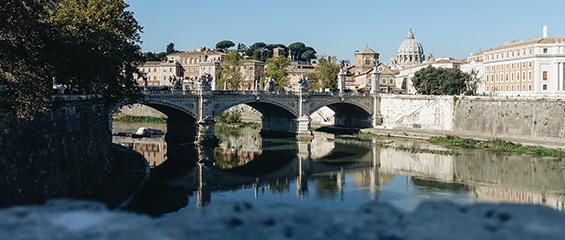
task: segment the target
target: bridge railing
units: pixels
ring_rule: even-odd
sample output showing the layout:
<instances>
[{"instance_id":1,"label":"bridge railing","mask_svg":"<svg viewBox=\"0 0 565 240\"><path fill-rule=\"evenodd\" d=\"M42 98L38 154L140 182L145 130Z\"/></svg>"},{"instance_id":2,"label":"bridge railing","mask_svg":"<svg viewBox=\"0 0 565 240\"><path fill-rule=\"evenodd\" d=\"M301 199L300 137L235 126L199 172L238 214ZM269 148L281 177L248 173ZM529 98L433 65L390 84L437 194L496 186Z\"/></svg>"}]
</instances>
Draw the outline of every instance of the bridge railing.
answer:
<instances>
[{"instance_id":1,"label":"bridge railing","mask_svg":"<svg viewBox=\"0 0 565 240\"><path fill-rule=\"evenodd\" d=\"M264 91L246 90L242 91L226 90L215 90L211 93L222 95L252 95L256 96L261 95L291 96L295 96L301 93L297 91L272 91L274 92ZM142 89L142 93L149 95L194 95L199 94L199 90L185 90L179 89L157 88ZM337 92L309 92L308 94L312 96L351 96L364 97L371 96L367 93L361 92L345 92L341 93Z\"/></svg>"},{"instance_id":2,"label":"bridge railing","mask_svg":"<svg viewBox=\"0 0 565 240\"><path fill-rule=\"evenodd\" d=\"M313 96L355 96L364 97L371 96L367 93L361 92L345 92L341 93L337 92L310 92L309 94Z\"/></svg>"}]
</instances>

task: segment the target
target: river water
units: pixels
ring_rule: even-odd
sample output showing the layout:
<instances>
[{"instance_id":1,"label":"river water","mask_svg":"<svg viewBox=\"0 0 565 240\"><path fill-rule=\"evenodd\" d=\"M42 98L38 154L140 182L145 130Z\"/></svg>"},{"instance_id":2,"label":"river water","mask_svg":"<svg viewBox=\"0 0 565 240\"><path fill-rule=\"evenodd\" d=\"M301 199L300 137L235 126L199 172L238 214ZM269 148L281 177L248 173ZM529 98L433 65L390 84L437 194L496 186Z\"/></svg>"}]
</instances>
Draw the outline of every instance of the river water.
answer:
<instances>
[{"instance_id":1,"label":"river water","mask_svg":"<svg viewBox=\"0 0 565 240\"><path fill-rule=\"evenodd\" d=\"M294 138L280 138L262 137L259 130L246 128L235 130L216 130L219 145L215 148L199 149L192 143L168 143L162 138L133 139L124 137L115 137L114 142L132 148L145 156L151 166L151 178L129 204L129 208L135 211L156 215L228 201L243 201L258 205L268 205L279 204L295 206L309 206L321 208L353 208L372 201L389 203L403 209L412 210L421 202L427 200L444 200L460 203L485 202L504 202L545 205L560 210L565 210L565 160L534 157L530 155L515 155L497 154L481 150L447 149L419 140L400 139L364 136L337 135L316 132L312 141L298 141ZM135 131L140 124L114 123L114 131ZM142 125L165 130L166 124Z\"/></svg>"}]
</instances>

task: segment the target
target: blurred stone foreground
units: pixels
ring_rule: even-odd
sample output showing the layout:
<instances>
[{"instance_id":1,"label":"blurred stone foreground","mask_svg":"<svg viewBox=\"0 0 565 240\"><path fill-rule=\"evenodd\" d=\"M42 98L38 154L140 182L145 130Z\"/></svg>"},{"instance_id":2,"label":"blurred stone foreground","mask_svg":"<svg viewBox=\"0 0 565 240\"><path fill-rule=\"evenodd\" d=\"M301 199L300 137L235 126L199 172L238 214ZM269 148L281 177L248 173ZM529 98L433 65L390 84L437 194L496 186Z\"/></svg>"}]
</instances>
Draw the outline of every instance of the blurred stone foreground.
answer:
<instances>
[{"instance_id":1,"label":"blurred stone foreground","mask_svg":"<svg viewBox=\"0 0 565 240\"><path fill-rule=\"evenodd\" d=\"M159 218L151 218L130 213L111 211L96 203L60 200L48 203L43 206L26 206L0 210L0 239L150 239L154 240L165 239L246 239L368 239L406 240L415 239L565 239L565 214L551 209L539 206L499 205L480 204L468 206L460 206L445 202L430 202L422 204L413 212L403 212L387 204L367 205L354 210L348 209L323 210L278 206L257 208L245 203L229 203L217 204L201 209L192 209Z\"/></svg>"}]
</instances>

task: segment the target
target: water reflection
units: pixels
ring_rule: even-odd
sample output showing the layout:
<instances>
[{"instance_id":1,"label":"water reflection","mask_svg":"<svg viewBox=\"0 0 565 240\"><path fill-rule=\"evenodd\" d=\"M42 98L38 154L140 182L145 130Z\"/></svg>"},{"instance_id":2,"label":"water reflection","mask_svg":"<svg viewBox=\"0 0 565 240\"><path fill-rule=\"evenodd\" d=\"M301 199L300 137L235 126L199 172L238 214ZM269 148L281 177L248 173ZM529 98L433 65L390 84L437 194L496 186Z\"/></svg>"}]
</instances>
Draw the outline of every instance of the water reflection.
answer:
<instances>
[{"instance_id":1,"label":"water reflection","mask_svg":"<svg viewBox=\"0 0 565 240\"><path fill-rule=\"evenodd\" d=\"M283 204L324 207L354 207L371 200L389 202L399 207L410 210L423 200L442 199L463 203L479 201L510 202L532 204L541 204L561 210L565 209L565 161L553 159L539 159L524 155L498 155L483 151L461 151L457 153L420 141L400 139L377 139L362 140L319 133L311 142L297 141L291 138L261 138L258 130L245 129L237 132L218 133L219 145L214 149L200 149L189 143L167 143L160 139L144 139L129 146L145 155L154 166L151 181L131 204L135 210L155 214L175 211L184 207L200 207L216 201L249 201L256 205Z\"/></svg>"}]
</instances>

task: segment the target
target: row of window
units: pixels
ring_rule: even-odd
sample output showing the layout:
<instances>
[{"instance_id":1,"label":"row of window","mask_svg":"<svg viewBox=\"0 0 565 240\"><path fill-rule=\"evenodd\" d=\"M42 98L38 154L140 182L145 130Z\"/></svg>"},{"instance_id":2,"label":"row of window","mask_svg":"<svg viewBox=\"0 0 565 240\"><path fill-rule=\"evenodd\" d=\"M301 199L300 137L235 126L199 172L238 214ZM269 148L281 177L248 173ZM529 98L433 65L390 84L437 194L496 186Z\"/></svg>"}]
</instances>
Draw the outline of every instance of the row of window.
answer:
<instances>
[{"instance_id":1,"label":"row of window","mask_svg":"<svg viewBox=\"0 0 565 240\"><path fill-rule=\"evenodd\" d=\"M496 74L488 74L487 77L486 82L502 82L507 81L505 82L522 81L529 80L530 82L533 78L533 76L532 71L528 71L527 79L526 77L526 73L524 70L521 75L520 72L513 73L515 72L510 73L502 74L504 73ZM544 80L547 80L547 73L548 72L544 71Z\"/></svg>"},{"instance_id":2,"label":"row of window","mask_svg":"<svg viewBox=\"0 0 565 240\"><path fill-rule=\"evenodd\" d=\"M533 61L529 61L531 62L514 63L510 64L511 63L499 65L493 66L489 66L487 67L487 71L495 71L512 70L516 69L519 70L520 68L525 69L526 67L531 68L532 68L533 64Z\"/></svg>"},{"instance_id":3,"label":"row of window","mask_svg":"<svg viewBox=\"0 0 565 240\"><path fill-rule=\"evenodd\" d=\"M527 56L535 54L533 48L529 48L530 49L509 50L511 51L500 52L487 55L487 60L492 60L505 59L523 56ZM544 49L544 53L547 53L547 49L545 47Z\"/></svg>"},{"instance_id":4,"label":"row of window","mask_svg":"<svg viewBox=\"0 0 565 240\"><path fill-rule=\"evenodd\" d=\"M208 58L208 56L203 56L205 57L197 58L187 58L185 61L186 64L196 64L202 62L219 62L221 61L221 57L214 57Z\"/></svg>"},{"instance_id":5,"label":"row of window","mask_svg":"<svg viewBox=\"0 0 565 240\"><path fill-rule=\"evenodd\" d=\"M529 84L527 90L526 89L526 85L514 85L496 86L487 86L487 91L495 92L500 91L513 91L511 92L519 91L532 91L532 86L533 85ZM547 87L546 84L545 86Z\"/></svg>"},{"instance_id":6,"label":"row of window","mask_svg":"<svg viewBox=\"0 0 565 240\"><path fill-rule=\"evenodd\" d=\"M145 73L156 72L158 71L158 68L147 68L143 67L142 66L141 71ZM173 68L171 67L169 67L168 70L168 72L173 72ZM163 72L167 72L167 68L163 68Z\"/></svg>"},{"instance_id":7,"label":"row of window","mask_svg":"<svg viewBox=\"0 0 565 240\"><path fill-rule=\"evenodd\" d=\"M387 84L387 80L385 79L384 79L380 82L383 84ZM394 84L394 80L393 79L389 79L389 84Z\"/></svg>"}]
</instances>

